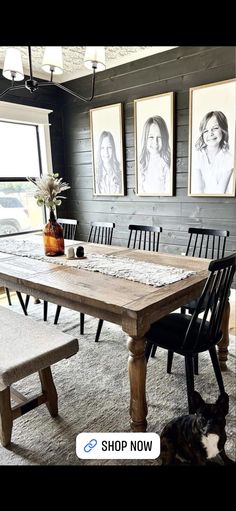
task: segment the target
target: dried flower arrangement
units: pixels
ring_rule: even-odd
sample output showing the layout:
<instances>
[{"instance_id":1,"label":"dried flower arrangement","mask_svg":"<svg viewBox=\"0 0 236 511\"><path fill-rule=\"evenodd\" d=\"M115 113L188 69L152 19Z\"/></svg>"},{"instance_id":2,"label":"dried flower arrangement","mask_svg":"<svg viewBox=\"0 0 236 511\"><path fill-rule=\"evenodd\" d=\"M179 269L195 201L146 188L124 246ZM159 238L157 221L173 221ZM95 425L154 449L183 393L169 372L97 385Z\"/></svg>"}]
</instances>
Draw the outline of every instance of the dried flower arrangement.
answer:
<instances>
[{"instance_id":1,"label":"dried flower arrangement","mask_svg":"<svg viewBox=\"0 0 236 511\"><path fill-rule=\"evenodd\" d=\"M63 182L62 178L59 178L59 173L52 173L43 176L35 180L29 177L27 179L37 187L37 190L34 196L36 198L38 207L44 205L49 208L54 209L58 206L60 206L62 201L61 199L65 199L66 197L59 194L63 191L71 188L67 183Z\"/></svg>"}]
</instances>

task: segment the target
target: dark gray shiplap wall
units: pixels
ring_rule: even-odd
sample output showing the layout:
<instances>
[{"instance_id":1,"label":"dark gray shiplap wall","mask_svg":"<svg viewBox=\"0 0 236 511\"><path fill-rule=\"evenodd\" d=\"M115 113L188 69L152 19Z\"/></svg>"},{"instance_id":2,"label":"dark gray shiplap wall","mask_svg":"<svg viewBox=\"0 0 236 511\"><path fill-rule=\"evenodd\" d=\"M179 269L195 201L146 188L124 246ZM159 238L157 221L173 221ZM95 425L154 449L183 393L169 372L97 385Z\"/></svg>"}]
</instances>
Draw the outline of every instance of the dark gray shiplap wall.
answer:
<instances>
[{"instance_id":1,"label":"dark gray shiplap wall","mask_svg":"<svg viewBox=\"0 0 236 511\"><path fill-rule=\"evenodd\" d=\"M227 254L236 250L236 198L196 198L187 196L188 161L189 95L189 87L235 78L235 47L180 47L175 49L98 73L96 83L96 98L90 103L83 103L67 95L64 107L64 128L66 169L65 173L72 189L68 192L69 200L64 202L61 212L68 217L73 217L79 220L79 237L82 241L87 239L90 221L114 221L116 226L113 242L118 245L126 245L128 236L127 228L130 223L157 225L164 227L160 242L160 250L178 254L185 250L188 237L187 231L190 226L229 229L231 234L227 244ZM175 92L175 152L176 188L174 197L138 197L135 192L134 111L134 99L171 91ZM120 102L123 104L124 112L125 148L125 159L127 195L123 197L93 197L91 138L89 122L89 109ZM66 83L71 89L88 96L89 86L88 77Z\"/></svg>"},{"instance_id":2,"label":"dark gray shiplap wall","mask_svg":"<svg viewBox=\"0 0 236 511\"><path fill-rule=\"evenodd\" d=\"M96 95L92 103L83 103L53 87L43 88L32 95L24 90L15 92L5 97L6 101L53 109L50 119L53 166L71 185L71 190L66 192L68 198L57 213L61 216L78 218L79 222L78 238L87 240L90 222L94 220L107 221L114 221L116 225L114 243L126 246L128 234L127 229L129 223L160 225L164 228L161 237L160 250L179 254L185 250L188 236L187 231L190 226L218 228L226 228L230 230L230 238L227 242L227 254L236 250L236 198L195 198L187 196L188 142L189 108L189 87L235 78L235 68L236 62L235 47L189 47L185 46L98 73L96 79ZM175 153L176 188L174 197L138 197L135 193L134 114L134 99L171 91L175 93ZM93 197L91 139L89 120L89 109L120 102L124 105L125 160L127 195L123 197ZM86 96L90 93L90 78L85 77L66 83L71 88ZM6 89L6 80L0 77L0 90Z\"/></svg>"}]
</instances>

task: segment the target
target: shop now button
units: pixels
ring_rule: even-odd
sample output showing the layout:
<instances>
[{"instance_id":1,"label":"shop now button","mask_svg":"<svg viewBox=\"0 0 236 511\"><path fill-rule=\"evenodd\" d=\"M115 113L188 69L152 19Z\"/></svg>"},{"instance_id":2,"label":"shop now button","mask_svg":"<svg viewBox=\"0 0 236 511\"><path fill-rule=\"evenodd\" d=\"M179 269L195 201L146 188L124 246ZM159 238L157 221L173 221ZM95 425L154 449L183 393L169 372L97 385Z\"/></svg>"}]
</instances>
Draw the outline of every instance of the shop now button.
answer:
<instances>
[{"instance_id":1,"label":"shop now button","mask_svg":"<svg viewBox=\"0 0 236 511\"><path fill-rule=\"evenodd\" d=\"M160 453L160 436L156 433L86 433L84 432L77 435L76 442L76 453L79 459L157 459Z\"/></svg>"}]
</instances>

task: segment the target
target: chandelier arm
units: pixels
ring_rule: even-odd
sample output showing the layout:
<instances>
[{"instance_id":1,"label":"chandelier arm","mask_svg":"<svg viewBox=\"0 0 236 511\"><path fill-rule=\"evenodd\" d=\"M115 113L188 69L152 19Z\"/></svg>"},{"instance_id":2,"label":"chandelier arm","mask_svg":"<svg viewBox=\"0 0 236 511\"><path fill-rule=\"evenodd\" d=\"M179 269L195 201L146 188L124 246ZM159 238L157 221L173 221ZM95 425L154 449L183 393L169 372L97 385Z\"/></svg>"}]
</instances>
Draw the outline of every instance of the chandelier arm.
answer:
<instances>
[{"instance_id":1,"label":"chandelier arm","mask_svg":"<svg viewBox=\"0 0 236 511\"><path fill-rule=\"evenodd\" d=\"M71 94L72 95L78 99L79 99L86 102L90 102L93 98L94 96L92 95L91 97L87 98L84 97L74 92L60 84L55 82L52 82L52 84L58 87L64 91Z\"/></svg>"},{"instance_id":2,"label":"chandelier arm","mask_svg":"<svg viewBox=\"0 0 236 511\"><path fill-rule=\"evenodd\" d=\"M13 90L24 89L25 87L25 85L21 85L15 86L16 85L8 87L5 91L4 91L0 94L0 98L2 97L10 91Z\"/></svg>"},{"instance_id":3,"label":"chandelier arm","mask_svg":"<svg viewBox=\"0 0 236 511\"><path fill-rule=\"evenodd\" d=\"M91 90L91 96L87 98L74 92L61 84L56 82L48 82L51 84L56 86L64 91L69 93L78 99L79 99L86 102L90 102L94 98L95 80L95 67L93 67L93 72ZM39 86L41 85L40 83Z\"/></svg>"},{"instance_id":4,"label":"chandelier arm","mask_svg":"<svg viewBox=\"0 0 236 511\"><path fill-rule=\"evenodd\" d=\"M56 82L40 82L38 85L38 87L49 86L54 85L52 86L56 86L69 93L77 98L82 100L85 101L90 101L93 99L93 95L91 98L85 98L82 96L77 94L60 84Z\"/></svg>"}]
</instances>

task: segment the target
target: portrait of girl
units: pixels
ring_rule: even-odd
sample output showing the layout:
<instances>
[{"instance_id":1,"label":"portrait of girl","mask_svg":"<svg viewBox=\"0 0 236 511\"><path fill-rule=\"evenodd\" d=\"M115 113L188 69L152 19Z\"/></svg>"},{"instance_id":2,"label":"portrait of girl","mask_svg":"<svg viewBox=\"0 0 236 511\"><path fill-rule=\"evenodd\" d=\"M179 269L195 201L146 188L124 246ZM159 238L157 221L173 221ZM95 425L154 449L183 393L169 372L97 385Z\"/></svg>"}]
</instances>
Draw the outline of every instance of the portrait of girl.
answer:
<instances>
[{"instance_id":1,"label":"portrait of girl","mask_svg":"<svg viewBox=\"0 0 236 511\"><path fill-rule=\"evenodd\" d=\"M109 196L120 196L124 195L124 170L123 147L123 133L122 110L122 103L111 105L90 110L91 139L92 143L93 175L93 185L94 195Z\"/></svg>"},{"instance_id":2,"label":"portrait of girl","mask_svg":"<svg viewBox=\"0 0 236 511\"><path fill-rule=\"evenodd\" d=\"M200 136L195 145L195 150L193 158L193 188L196 193L224 194L230 191L230 180L234 170L233 155L230 151L228 125L227 119L224 113L220 111L211 111L206 114L202 120L199 128L200 132Z\"/></svg>"},{"instance_id":3,"label":"portrait of girl","mask_svg":"<svg viewBox=\"0 0 236 511\"><path fill-rule=\"evenodd\" d=\"M142 144L140 159L140 186L141 192L149 193L155 190L161 193L168 193L170 186L170 171L171 155L169 143L169 133L164 119L160 116L155 116L147 119L143 127Z\"/></svg>"},{"instance_id":4,"label":"portrait of girl","mask_svg":"<svg viewBox=\"0 0 236 511\"><path fill-rule=\"evenodd\" d=\"M199 196L203 195L212 196L235 196L235 110L236 106L235 99L235 81L231 80L225 82L221 82L203 87L197 87L190 90L190 112L192 116L190 124L190 138L191 142L190 147L189 170L189 194Z\"/></svg>"},{"instance_id":5,"label":"portrait of girl","mask_svg":"<svg viewBox=\"0 0 236 511\"><path fill-rule=\"evenodd\" d=\"M136 137L136 175L137 191L138 195L148 196L163 195L169 196L173 195L173 103L173 93L169 93L149 98L144 98L135 101Z\"/></svg>"},{"instance_id":6,"label":"portrait of girl","mask_svg":"<svg viewBox=\"0 0 236 511\"><path fill-rule=\"evenodd\" d=\"M109 131L102 131L99 140L97 157L96 166L96 188L98 193L106 195L121 194L122 192L122 176L120 168L121 166L117 158L116 149L114 139L112 133Z\"/></svg>"}]
</instances>

